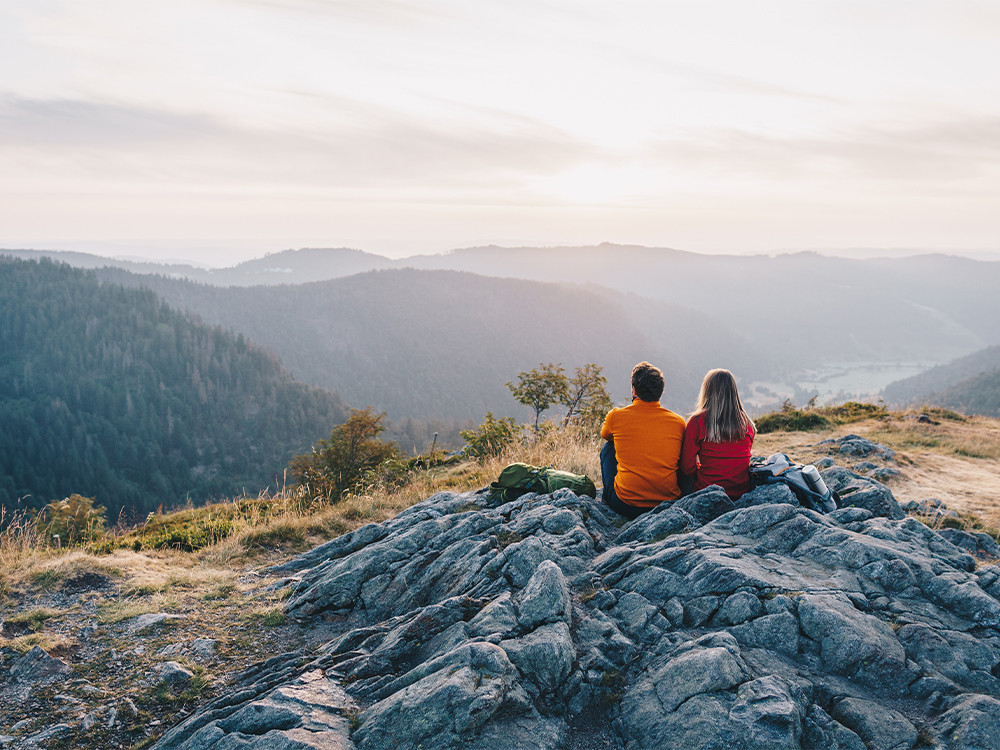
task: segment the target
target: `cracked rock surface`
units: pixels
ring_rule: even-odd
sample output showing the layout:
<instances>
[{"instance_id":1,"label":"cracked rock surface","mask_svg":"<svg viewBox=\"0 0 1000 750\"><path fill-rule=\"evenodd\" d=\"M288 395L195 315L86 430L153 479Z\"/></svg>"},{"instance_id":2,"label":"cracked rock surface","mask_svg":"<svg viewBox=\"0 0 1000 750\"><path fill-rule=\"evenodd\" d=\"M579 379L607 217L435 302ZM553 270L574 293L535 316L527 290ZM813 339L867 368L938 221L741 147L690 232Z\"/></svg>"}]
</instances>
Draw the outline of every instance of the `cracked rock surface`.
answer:
<instances>
[{"instance_id":1,"label":"cracked rock surface","mask_svg":"<svg viewBox=\"0 0 1000 750\"><path fill-rule=\"evenodd\" d=\"M735 503L713 486L626 524L598 501L563 490L493 505L481 494L440 493L382 523L341 536L278 567L293 587L285 605L288 616L334 628L335 636L313 652L279 655L247 672L235 689L163 735L157 750L225 748L481 748L485 750L711 748L1000 748L1000 569L970 555L984 551L973 539L937 533L901 511L887 486L836 467L823 473L829 485L845 488L848 505L824 517L801 507L782 484L758 488Z\"/></svg>"}]
</instances>

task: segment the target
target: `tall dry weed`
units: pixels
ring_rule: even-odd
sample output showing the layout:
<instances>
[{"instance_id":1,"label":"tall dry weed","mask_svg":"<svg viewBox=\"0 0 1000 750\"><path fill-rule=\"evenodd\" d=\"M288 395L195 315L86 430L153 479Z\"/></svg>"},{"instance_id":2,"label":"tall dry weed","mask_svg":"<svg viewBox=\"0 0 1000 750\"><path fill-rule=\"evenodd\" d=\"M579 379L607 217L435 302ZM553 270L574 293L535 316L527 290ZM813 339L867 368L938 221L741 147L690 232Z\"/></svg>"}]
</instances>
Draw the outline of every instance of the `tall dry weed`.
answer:
<instances>
[{"instance_id":1,"label":"tall dry weed","mask_svg":"<svg viewBox=\"0 0 1000 750\"><path fill-rule=\"evenodd\" d=\"M24 569L26 562L33 558L39 547L38 535L34 526L24 513L11 513L0 506L0 593L5 593L11 582L10 578L16 578Z\"/></svg>"}]
</instances>

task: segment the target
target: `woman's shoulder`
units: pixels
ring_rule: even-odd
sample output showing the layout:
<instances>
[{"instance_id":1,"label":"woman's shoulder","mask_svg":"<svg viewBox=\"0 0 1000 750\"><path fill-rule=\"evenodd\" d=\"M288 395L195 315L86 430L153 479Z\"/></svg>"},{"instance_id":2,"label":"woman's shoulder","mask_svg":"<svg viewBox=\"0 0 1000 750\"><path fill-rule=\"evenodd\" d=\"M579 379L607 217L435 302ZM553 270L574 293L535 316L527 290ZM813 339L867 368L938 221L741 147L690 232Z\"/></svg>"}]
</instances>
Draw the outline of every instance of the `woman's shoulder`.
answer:
<instances>
[{"instance_id":1,"label":"woman's shoulder","mask_svg":"<svg viewBox=\"0 0 1000 750\"><path fill-rule=\"evenodd\" d=\"M704 430L704 426L705 416L704 412L696 412L690 415L689 415L686 421L686 432L690 434L701 434Z\"/></svg>"}]
</instances>

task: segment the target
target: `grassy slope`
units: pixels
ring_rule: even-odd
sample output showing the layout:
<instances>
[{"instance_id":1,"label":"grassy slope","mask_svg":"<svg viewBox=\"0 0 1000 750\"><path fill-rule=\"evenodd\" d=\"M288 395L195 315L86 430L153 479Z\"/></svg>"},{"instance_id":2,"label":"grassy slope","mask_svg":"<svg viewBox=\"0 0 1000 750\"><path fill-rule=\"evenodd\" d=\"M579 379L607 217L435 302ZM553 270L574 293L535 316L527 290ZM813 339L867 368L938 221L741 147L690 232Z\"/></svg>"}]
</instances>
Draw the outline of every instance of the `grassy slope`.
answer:
<instances>
[{"instance_id":1,"label":"grassy slope","mask_svg":"<svg viewBox=\"0 0 1000 750\"><path fill-rule=\"evenodd\" d=\"M890 481L889 485L900 504L932 498L940 499L952 510L976 513L987 526L1000 529L1000 420L986 417L966 417L940 410L931 410L927 412L935 423L922 423L914 419L918 412L892 412L885 418L868 419L815 432L776 432L758 436L754 453L762 455L778 451L785 452L804 464L828 455L817 443L824 439L854 433L888 446L897 452L896 466L902 475ZM849 467L862 459L851 460L834 456L838 463Z\"/></svg>"},{"instance_id":2,"label":"grassy slope","mask_svg":"<svg viewBox=\"0 0 1000 750\"><path fill-rule=\"evenodd\" d=\"M365 523L383 520L441 489L470 490L485 486L509 460L548 464L599 478L597 437L574 437L520 448L484 465L469 463L418 473L405 488L378 488L334 506L309 507L289 495L181 511L152 520L153 531L191 527L225 516L232 521L232 534L196 552L120 549L101 556L78 550L44 550L16 526L0 537L0 615L6 624L0 635L0 656L8 667L14 655L38 644L74 665L73 682L41 690L28 706L0 704L0 735L26 715L32 719L20 736L64 720L78 727L81 716L104 705L117 707L119 724L109 730L100 723L87 732L70 734L60 748L142 747L200 703L224 689L234 673L268 656L325 641L335 624L311 623L308 629L284 620L280 593L265 590L275 579L260 571L292 554ZM818 441L854 432L890 446L897 452L896 466L903 474L889 484L900 503L936 496L954 510L973 511L990 527L1000 527L1000 420L931 412L936 424L919 424L913 414L899 413L830 427L817 432L775 432L758 436L755 454L783 451L804 463L826 455ZM142 682L151 668L169 657L189 665L197 677L186 693L175 697ZM200 637L218 640L219 660L205 664L181 657L155 656L163 646ZM177 613L186 617L146 634L129 633L128 619L147 612ZM126 547L144 531L137 529L119 538ZM56 695L68 695L81 702L69 708ZM838 463L850 466L860 459L836 458ZM133 716L126 697L139 711Z\"/></svg>"}]
</instances>

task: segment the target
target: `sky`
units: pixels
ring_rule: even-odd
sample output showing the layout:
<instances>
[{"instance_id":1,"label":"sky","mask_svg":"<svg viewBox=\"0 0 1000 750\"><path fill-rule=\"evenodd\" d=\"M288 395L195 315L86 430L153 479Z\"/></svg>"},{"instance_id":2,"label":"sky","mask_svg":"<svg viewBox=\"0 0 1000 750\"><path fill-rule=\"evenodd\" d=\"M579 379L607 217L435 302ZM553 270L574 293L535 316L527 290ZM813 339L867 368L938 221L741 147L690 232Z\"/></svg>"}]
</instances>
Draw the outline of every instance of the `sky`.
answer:
<instances>
[{"instance_id":1,"label":"sky","mask_svg":"<svg viewBox=\"0 0 1000 750\"><path fill-rule=\"evenodd\" d=\"M194 261L216 266L293 247L353 247L394 257L479 245L579 245L611 241L728 254L838 248L860 253L902 248L1000 254L1000 4L991 0L681 0L193 0L0 0L0 247L88 250L99 254Z\"/></svg>"}]
</instances>

